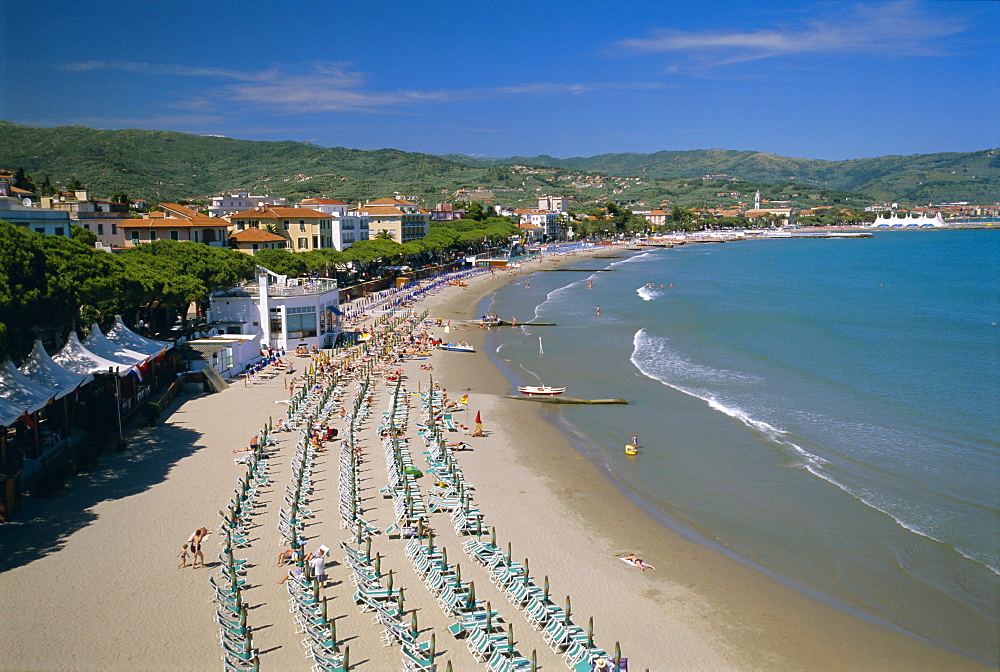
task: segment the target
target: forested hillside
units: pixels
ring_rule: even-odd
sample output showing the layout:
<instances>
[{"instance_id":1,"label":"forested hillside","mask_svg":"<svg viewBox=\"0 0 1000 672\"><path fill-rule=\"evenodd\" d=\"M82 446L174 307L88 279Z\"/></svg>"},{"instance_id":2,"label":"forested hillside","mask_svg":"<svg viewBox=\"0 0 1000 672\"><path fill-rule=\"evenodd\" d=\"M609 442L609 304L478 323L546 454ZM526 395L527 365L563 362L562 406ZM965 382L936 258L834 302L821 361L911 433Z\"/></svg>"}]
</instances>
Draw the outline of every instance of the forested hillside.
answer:
<instances>
[{"instance_id":1,"label":"forested hillside","mask_svg":"<svg viewBox=\"0 0 1000 672\"><path fill-rule=\"evenodd\" d=\"M637 176L664 180L722 174L752 182L794 182L867 194L877 200L899 200L917 203L963 200L990 203L1000 200L1000 149L963 153L944 153L832 161L783 157L760 152L712 149L684 151L662 151L649 154L625 153L560 159L545 155L491 159L447 155L443 158L474 166L488 166L513 163L602 173L610 175Z\"/></svg>"},{"instance_id":2,"label":"forested hillside","mask_svg":"<svg viewBox=\"0 0 1000 672\"><path fill-rule=\"evenodd\" d=\"M353 202L398 193L430 203L451 198L458 189L483 187L496 201L513 205L531 203L538 191L568 195L579 201L631 196L643 198L656 205L662 197L685 203L685 180L710 175L727 175L747 183L808 185L823 190L840 190L857 194L860 200L894 200L918 203L964 200L986 203L1000 202L1000 151L895 156L839 161L788 158L759 152L720 150L664 151L648 154L616 154L560 159L548 156L483 159L457 155L437 156L389 149L371 150L320 147L309 143L254 141L162 131L131 130L113 131L79 127L34 128L0 121L0 169L23 169L40 183L46 176L54 186L65 186L74 178L105 198L117 192L159 201L194 199L239 189L298 199L322 195ZM555 168L589 174L641 178L646 182L626 196L609 180L608 188L569 188L570 182L547 175L507 169L512 164Z\"/></svg>"}]
</instances>

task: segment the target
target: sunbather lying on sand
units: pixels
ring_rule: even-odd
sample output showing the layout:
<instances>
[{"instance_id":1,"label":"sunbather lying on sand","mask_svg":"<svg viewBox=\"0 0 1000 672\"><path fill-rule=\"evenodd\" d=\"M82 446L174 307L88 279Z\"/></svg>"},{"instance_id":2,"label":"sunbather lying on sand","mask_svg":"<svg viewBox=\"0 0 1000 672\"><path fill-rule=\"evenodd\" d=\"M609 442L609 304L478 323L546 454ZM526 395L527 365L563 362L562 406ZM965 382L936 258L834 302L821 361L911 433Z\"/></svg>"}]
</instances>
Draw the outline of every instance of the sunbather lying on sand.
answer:
<instances>
[{"instance_id":1,"label":"sunbather lying on sand","mask_svg":"<svg viewBox=\"0 0 1000 672\"><path fill-rule=\"evenodd\" d=\"M637 556L633 554L625 557L621 558L621 560L641 569L643 571L648 568L655 571L655 567L647 563Z\"/></svg>"}]
</instances>

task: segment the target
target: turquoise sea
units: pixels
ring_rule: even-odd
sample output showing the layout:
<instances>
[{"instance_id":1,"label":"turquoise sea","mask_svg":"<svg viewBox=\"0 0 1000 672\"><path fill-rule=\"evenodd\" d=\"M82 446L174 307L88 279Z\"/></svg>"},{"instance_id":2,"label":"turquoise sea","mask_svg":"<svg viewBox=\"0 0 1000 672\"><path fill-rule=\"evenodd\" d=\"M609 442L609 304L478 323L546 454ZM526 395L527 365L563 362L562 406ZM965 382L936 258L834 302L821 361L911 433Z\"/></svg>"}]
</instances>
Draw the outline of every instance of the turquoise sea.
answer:
<instances>
[{"instance_id":1,"label":"turquoise sea","mask_svg":"<svg viewBox=\"0 0 1000 672\"><path fill-rule=\"evenodd\" d=\"M565 386L570 397L629 399L629 406L563 406L558 413L560 427L589 458L601 464L618 484L666 525L728 553L818 598L874 621L986 661L997 662L1000 594L1000 243L1000 232L987 230L879 231L870 239L776 239L615 252L616 259L579 261L572 266L600 271L530 273L487 299L480 310L518 321L557 322L557 327L494 328L490 347L514 385L540 383ZM640 455L628 458L622 449L634 432L639 434Z\"/></svg>"}]
</instances>

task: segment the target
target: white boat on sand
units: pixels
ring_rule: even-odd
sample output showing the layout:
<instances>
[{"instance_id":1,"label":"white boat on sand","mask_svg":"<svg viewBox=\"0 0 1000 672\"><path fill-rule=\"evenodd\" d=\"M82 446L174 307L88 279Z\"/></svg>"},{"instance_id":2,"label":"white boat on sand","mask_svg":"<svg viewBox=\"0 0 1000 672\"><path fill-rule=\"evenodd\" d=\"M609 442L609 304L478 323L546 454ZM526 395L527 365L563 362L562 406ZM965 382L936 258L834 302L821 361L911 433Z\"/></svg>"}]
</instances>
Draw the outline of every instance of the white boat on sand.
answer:
<instances>
[{"instance_id":1,"label":"white boat on sand","mask_svg":"<svg viewBox=\"0 0 1000 672\"><path fill-rule=\"evenodd\" d=\"M519 386L518 389L522 394L529 395L541 395L552 396L561 394L565 392L566 387L536 386Z\"/></svg>"}]
</instances>

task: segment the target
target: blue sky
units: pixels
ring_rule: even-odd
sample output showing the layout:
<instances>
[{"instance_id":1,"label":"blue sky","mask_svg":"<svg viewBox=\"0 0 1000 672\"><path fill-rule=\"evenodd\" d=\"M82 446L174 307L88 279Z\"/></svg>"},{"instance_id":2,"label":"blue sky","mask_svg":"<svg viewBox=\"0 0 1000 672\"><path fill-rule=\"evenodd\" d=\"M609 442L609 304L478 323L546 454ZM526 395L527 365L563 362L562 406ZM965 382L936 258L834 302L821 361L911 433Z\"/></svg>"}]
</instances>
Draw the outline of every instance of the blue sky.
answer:
<instances>
[{"instance_id":1,"label":"blue sky","mask_svg":"<svg viewBox=\"0 0 1000 672\"><path fill-rule=\"evenodd\" d=\"M311 141L320 145L503 157L516 155L589 156L603 153L716 148L763 151L793 157L840 159L1000 147L1000 58L997 46L1000 2L962 0L867 2L837 0L564 2L558 1L304 2L85 1L0 0L0 119L36 126L76 124L108 129L143 128L251 139Z\"/></svg>"}]
</instances>

